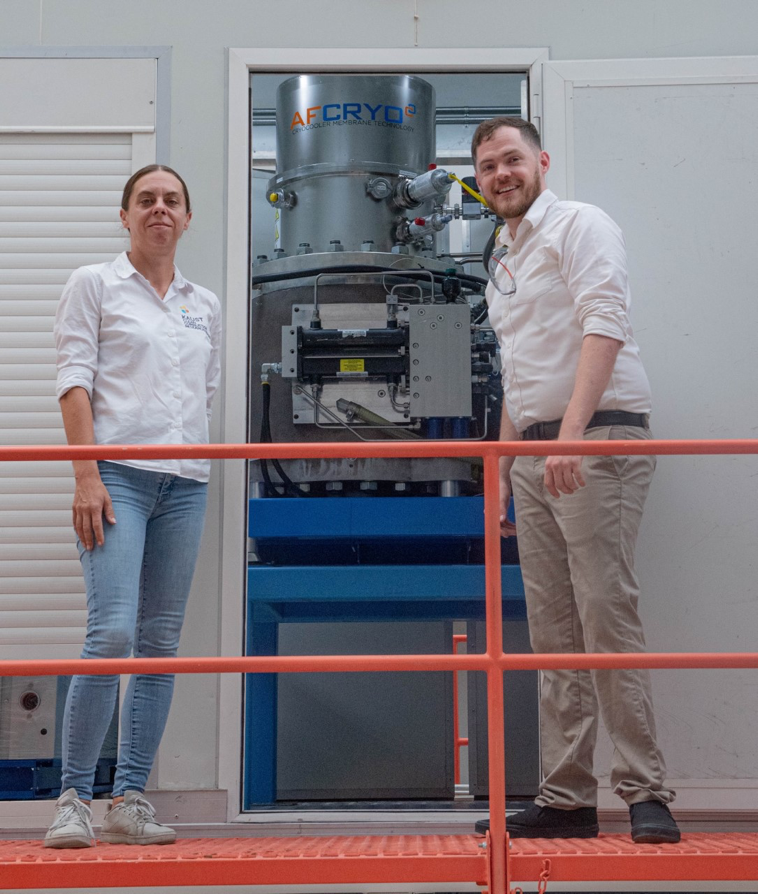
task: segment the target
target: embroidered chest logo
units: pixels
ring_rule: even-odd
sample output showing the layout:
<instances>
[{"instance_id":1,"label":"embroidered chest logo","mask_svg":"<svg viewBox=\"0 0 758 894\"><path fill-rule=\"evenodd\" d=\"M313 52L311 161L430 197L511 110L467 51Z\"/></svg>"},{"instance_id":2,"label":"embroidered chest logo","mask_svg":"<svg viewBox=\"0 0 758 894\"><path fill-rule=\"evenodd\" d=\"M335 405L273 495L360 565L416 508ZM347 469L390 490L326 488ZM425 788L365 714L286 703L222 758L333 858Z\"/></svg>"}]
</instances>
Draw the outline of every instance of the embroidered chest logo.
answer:
<instances>
[{"instance_id":1,"label":"embroidered chest logo","mask_svg":"<svg viewBox=\"0 0 758 894\"><path fill-rule=\"evenodd\" d=\"M186 306L182 305L180 308L182 320L185 328L202 331L210 342L210 337L208 329L204 322L203 316L192 316Z\"/></svg>"}]
</instances>

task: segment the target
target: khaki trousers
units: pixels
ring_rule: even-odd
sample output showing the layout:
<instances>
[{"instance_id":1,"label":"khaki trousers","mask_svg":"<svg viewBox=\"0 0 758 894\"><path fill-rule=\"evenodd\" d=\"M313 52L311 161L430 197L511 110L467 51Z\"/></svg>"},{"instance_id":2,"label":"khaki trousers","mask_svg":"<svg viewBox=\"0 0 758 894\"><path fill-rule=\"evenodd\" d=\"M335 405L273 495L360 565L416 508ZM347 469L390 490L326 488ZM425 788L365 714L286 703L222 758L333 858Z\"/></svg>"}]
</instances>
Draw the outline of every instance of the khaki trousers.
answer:
<instances>
[{"instance_id":1,"label":"khaki trousers","mask_svg":"<svg viewBox=\"0 0 758 894\"><path fill-rule=\"evenodd\" d=\"M534 652L637 652L647 650L638 613L639 585L634 569L634 551L644 504L657 462L653 456L585 456L581 467L587 486L556 499L544 487L545 458L524 456L515 459L511 475L517 522L519 552L525 587L531 644ZM540 718L543 783L536 804L563 809L597 806L597 781L593 773L593 758L597 735L598 709L615 747L611 772L612 790L629 804L655 799L668 804L676 794L665 787L665 766L656 738L649 671L634 670L548 671L541 672ZM588 429L585 440L650 439L650 431L636 427L615 426Z\"/></svg>"}]
</instances>

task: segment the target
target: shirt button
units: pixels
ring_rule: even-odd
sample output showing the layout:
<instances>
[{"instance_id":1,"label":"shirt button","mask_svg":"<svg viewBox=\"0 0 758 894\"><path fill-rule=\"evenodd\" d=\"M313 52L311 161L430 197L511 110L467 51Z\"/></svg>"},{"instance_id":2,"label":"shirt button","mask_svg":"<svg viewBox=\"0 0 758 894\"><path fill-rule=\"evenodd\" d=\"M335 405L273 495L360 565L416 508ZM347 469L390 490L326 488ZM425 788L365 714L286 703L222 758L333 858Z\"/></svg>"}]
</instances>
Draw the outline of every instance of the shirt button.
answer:
<instances>
[{"instance_id":1,"label":"shirt button","mask_svg":"<svg viewBox=\"0 0 758 894\"><path fill-rule=\"evenodd\" d=\"M172 396L176 399L180 399L181 398L181 394L178 392L174 392Z\"/></svg>"},{"instance_id":2,"label":"shirt button","mask_svg":"<svg viewBox=\"0 0 758 894\"><path fill-rule=\"evenodd\" d=\"M178 359L174 358L173 360L172 358L172 364L175 368L176 367L180 364L179 363Z\"/></svg>"},{"instance_id":3,"label":"shirt button","mask_svg":"<svg viewBox=\"0 0 758 894\"><path fill-rule=\"evenodd\" d=\"M168 334L169 334L169 336L173 338L176 334L174 330L170 330Z\"/></svg>"}]
</instances>

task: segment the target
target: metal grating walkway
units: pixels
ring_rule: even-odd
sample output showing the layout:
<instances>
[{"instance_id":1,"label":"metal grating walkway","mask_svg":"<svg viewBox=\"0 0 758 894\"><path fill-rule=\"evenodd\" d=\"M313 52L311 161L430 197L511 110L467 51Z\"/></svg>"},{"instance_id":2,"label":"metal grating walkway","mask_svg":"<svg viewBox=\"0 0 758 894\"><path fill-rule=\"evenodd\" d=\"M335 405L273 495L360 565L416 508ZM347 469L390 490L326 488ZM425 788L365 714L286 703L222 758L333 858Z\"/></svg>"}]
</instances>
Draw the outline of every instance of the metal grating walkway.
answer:
<instances>
[{"instance_id":1,"label":"metal grating walkway","mask_svg":"<svg viewBox=\"0 0 758 894\"><path fill-rule=\"evenodd\" d=\"M31 841L0 841L0 889L25 888L102 888L126 886L281 885L466 882L487 886L488 860L482 837L473 835L433 836L389 836L204 839L184 839L171 846L133 847L98 844L96 848L77 850L53 850ZM512 882L538 881L542 877L550 883L581 881L758 880L758 834L686 834L679 845L634 845L628 835L603 835L593 840L514 840L510 852L510 873Z\"/></svg>"},{"instance_id":2,"label":"metal grating walkway","mask_svg":"<svg viewBox=\"0 0 758 894\"><path fill-rule=\"evenodd\" d=\"M665 881L758 880L758 834L723 833L719 834L694 833L683 835L680 843L663 845L635 845L628 835L601 835L596 839L537 840L515 839L510 852L510 871L514 881L538 880L548 860L549 881L553 883L580 881Z\"/></svg>"}]
</instances>

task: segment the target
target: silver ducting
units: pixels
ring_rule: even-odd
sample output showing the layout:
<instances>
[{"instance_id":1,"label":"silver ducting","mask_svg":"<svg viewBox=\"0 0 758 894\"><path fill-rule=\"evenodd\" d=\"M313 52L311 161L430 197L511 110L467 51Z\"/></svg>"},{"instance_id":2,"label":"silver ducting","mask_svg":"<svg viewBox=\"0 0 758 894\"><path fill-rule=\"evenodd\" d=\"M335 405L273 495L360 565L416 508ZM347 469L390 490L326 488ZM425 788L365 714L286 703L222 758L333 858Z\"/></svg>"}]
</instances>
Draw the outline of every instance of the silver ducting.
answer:
<instances>
[{"instance_id":1,"label":"silver ducting","mask_svg":"<svg viewBox=\"0 0 758 894\"><path fill-rule=\"evenodd\" d=\"M448 176L437 171L436 188L429 189L428 177L418 196L410 192L412 180L425 174L435 159L434 123L435 119L435 94L432 86L420 78L407 75L383 76L353 75L348 76L302 75L283 82L277 92L277 173L268 184L269 202L280 210L280 249L287 255L297 254L305 245L315 252L330 251L330 245L338 244L346 250L360 250L362 244L372 240L377 251L390 251L395 243L395 230L403 207L415 207L427 199L444 195L438 184ZM395 196L407 196L411 199L395 202Z\"/></svg>"}]
</instances>

